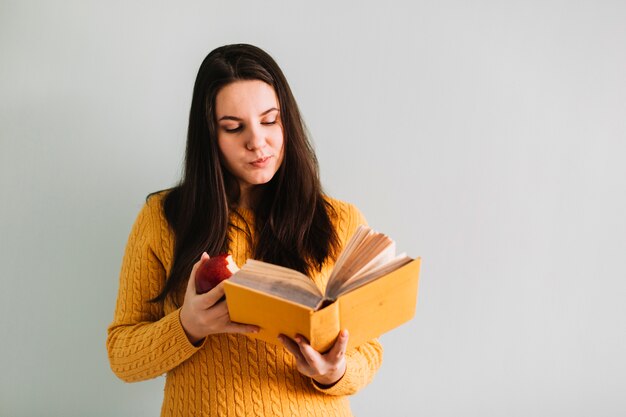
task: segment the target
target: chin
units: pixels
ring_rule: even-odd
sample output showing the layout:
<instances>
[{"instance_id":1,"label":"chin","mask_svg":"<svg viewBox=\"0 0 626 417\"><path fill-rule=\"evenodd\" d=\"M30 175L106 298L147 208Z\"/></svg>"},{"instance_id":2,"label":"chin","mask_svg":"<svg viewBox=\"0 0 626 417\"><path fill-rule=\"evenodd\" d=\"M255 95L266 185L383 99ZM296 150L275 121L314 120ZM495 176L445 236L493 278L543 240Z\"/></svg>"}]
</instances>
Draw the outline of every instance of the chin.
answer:
<instances>
[{"instance_id":1,"label":"chin","mask_svg":"<svg viewBox=\"0 0 626 417\"><path fill-rule=\"evenodd\" d=\"M259 178L256 178L249 182L253 185L260 185L267 184L273 178L273 174L272 176L268 176Z\"/></svg>"},{"instance_id":2,"label":"chin","mask_svg":"<svg viewBox=\"0 0 626 417\"><path fill-rule=\"evenodd\" d=\"M252 176L247 179L247 182L251 184L252 185L260 185L268 183L274 177L275 173L276 172L268 172L266 173L257 173L257 175Z\"/></svg>"}]
</instances>

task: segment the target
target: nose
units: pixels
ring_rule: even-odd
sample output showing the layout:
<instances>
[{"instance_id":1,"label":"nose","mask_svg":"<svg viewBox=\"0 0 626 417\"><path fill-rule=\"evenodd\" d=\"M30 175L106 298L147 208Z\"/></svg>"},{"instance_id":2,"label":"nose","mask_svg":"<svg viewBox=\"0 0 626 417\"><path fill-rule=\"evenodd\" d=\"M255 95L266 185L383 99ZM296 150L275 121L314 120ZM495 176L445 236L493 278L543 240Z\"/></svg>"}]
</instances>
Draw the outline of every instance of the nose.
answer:
<instances>
[{"instance_id":1,"label":"nose","mask_svg":"<svg viewBox=\"0 0 626 417\"><path fill-rule=\"evenodd\" d=\"M246 149L251 151L259 149L263 149L267 143L264 133L260 128L260 126L254 126L250 128L249 134L246 140Z\"/></svg>"}]
</instances>

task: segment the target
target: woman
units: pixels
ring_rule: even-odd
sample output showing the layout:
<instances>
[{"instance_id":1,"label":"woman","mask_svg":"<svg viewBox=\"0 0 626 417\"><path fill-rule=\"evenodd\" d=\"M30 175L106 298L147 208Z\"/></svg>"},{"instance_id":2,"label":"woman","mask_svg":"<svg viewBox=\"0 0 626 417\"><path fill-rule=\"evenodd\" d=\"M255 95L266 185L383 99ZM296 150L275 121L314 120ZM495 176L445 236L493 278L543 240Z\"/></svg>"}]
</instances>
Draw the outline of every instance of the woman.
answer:
<instances>
[{"instance_id":1,"label":"woman","mask_svg":"<svg viewBox=\"0 0 626 417\"><path fill-rule=\"evenodd\" d=\"M123 261L114 320L108 330L107 347L112 370L128 383L167 374L161 416L236 416L351 415L348 397L370 382L382 361L382 349L376 339L346 353L348 333L342 330L334 346L326 353L315 352L305 339L280 337L284 347L267 344L247 335L258 330L256 326L230 322L221 284L206 294L195 294L195 270L210 256L229 251L240 266L250 257L304 271L322 290L338 253L364 218L354 206L323 195L319 180L317 164L294 98L281 70L269 55L252 45L228 45L212 51L202 63L195 84L190 114L184 176L178 187L149 195L131 231Z\"/></svg>"}]
</instances>

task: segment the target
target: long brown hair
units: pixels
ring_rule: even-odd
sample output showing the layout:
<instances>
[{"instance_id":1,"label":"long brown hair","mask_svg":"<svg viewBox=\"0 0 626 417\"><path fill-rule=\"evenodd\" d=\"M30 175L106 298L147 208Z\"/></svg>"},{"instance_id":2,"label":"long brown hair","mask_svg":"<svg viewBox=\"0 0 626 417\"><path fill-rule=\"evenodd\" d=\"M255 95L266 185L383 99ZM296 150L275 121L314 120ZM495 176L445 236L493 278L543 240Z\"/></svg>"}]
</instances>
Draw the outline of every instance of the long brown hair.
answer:
<instances>
[{"instance_id":1,"label":"long brown hair","mask_svg":"<svg viewBox=\"0 0 626 417\"><path fill-rule=\"evenodd\" d=\"M164 214L175 235L174 255L172 267L164 289L153 301L160 301L173 294L187 281L193 265L204 250L211 256L228 251L229 214L239 198L238 182L222 163L217 142L217 132L214 109L217 93L226 85L239 80L261 80L274 88L278 98L284 137L284 157L281 165L272 179L259 187L262 196L254 206L256 241L252 242L254 258L296 269L306 274L320 270L325 261L336 256L339 241L332 219L336 214L324 196L319 178L318 164L297 105L286 79L278 65L267 53L255 46L244 44L221 46L209 53L200 66L194 88L190 113L183 178L179 184L168 192L163 201Z\"/></svg>"}]
</instances>

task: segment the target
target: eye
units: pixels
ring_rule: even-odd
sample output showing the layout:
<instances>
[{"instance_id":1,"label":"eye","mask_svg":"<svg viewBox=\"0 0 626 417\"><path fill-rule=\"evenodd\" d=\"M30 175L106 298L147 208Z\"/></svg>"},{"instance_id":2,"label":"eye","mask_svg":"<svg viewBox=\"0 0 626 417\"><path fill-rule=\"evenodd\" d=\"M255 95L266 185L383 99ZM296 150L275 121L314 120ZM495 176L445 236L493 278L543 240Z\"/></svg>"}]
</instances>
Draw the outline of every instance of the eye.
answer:
<instances>
[{"instance_id":1,"label":"eye","mask_svg":"<svg viewBox=\"0 0 626 417\"><path fill-rule=\"evenodd\" d=\"M241 126L243 125L241 125L231 128L223 127L224 131L225 131L228 133L235 133L241 131L243 127Z\"/></svg>"},{"instance_id":2,"label":"eye","mask_svg":"<svg viewBox=\"0 0 626 417\"><path fill-rule=\"evenodd\" d=\"M277 120L276 118L275 120L266 122L261 122L262 125L272 125L276 124Z\"/></svg>"}]
</instances>

